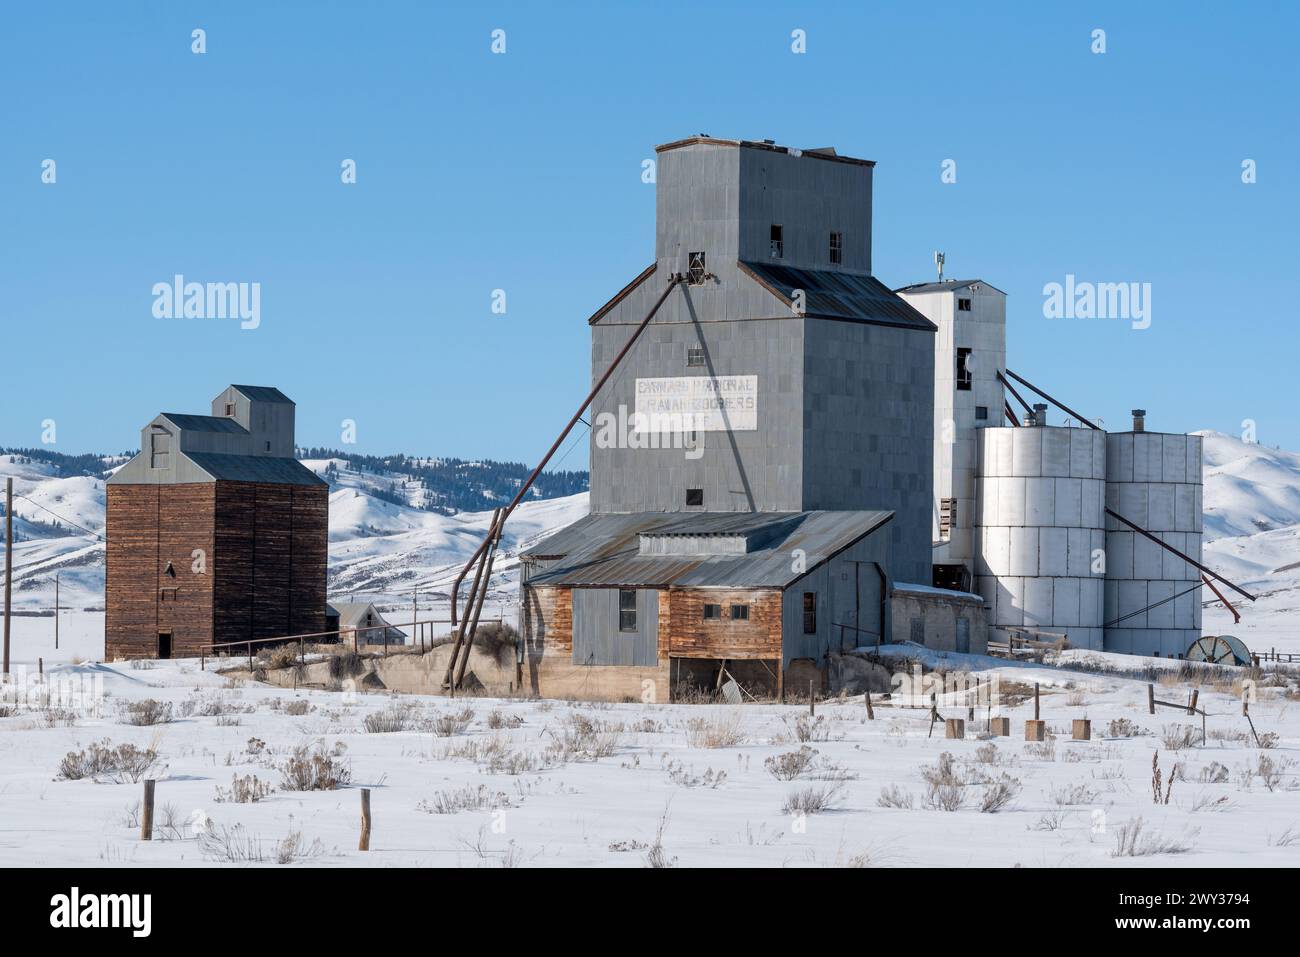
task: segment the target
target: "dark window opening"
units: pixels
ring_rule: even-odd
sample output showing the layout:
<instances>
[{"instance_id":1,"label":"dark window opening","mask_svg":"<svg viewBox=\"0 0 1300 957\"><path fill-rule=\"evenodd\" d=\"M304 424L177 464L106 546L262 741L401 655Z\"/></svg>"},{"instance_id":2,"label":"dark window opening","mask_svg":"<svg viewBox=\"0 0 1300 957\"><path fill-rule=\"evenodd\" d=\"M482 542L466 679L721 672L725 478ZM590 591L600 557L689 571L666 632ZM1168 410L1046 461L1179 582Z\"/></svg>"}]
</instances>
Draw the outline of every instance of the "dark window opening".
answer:
<instances>
[{"instance_id":1,"label":"dark window opening","mask_svg":"<svg viewBox=\"0 0 1300 957\"><path fill-rule=\"evenodd\" d=\"M842 233L838 232L831 232L829 240L829 261L833 264L842 264Z\"/></svg>"},{"instance_id":2,"label":"dark window opening","mask_svg":"<svg viewBox=\"0 0 1300 957\"><path fill-rule=\"evenodd\" d=\"M711 604L707 603L703 605L703 618L706 620L718 620L722 617L720 604Z\"/></svg>"},{"instance_id":3,"label":"dark window opening","mask_svg":"<svg viewBox=\"0 0 1300 957\"><path fill-rule=\"evenodd\" d=\"M637 594L635 589L619 589L619 632L635 632L637 628Z\"/></svg>"},{"instance_id":4,"label":"dark window opening","mask_svg":"<svg viewBox=\"0 0 1300 957\"><path fill-rule=\"evenodd\" d=\"M235 404L231 403L226 403L225 408L225 415L232 417L235 415Z\"/></svg>"},{"instance_id":5,"label":"dark window opening","mask_svg":"<svg viewBox=\"0 0 1300 957\"><path fill-rule=\"evenodd\" d=\"M687 353L687 367L701 367L705 366L705 352L703 347L689 347Z\"/></svg>"},{"instance_id":6,"label":"dark window opening","mask_svg":"<svg viewBox=\"0 0 1300 957\"><path fill-rule=\"evenodd\" d=\"M988 406L975 406L975 420L984 421L988 419Z\"/></svg>"},{"instance_id":7,"label":"dark window opening","mask_svg":"<svg viewBox=\"0 0 1300 957\"><path fill-rule=\"evenodd\" d=\"M730 615L733 620L749 620L749 606L746 604L733 604L731 607Z\"/></svg>"},{"instance_id":8,"label":"dark window opening","mask_svg":"<svg viewBox=\"0 0 1300 957\"><path fill-rule=\"evenodd\" d=\"M957 525L957 500L953 498L945 498L940 500L939 526L940 538L945 539L950 538L952 530Z\"/></svg>"},{"instance_id":9,"label":"dark window opening","mask_svg":"<svg viewBox=\"0 0 1300 957\"><path fill-rule=\"evenodd\" d=\"M704 503L703 488L686 488L686 506L703 506Z\"/></svg>"},{"instance_id":10,"label":"dark window opening","mask_svg":"<svg viewBox=\"0 0 1300 957\"><path fill-rule=\"evenodd\" d=\"M958 348L956 355L956 386L958 390L969 391L972 386L972 375L970 367L971 348Z\"/></svg>"},{"instance_id":11,"label":"dark window opening","mask_svg":"<svg viewBox=\"0 0 1300 957\"><path fill-rule=\"evenodd\" d=\"M170 659L172 654L172 632L159 632L157 638L157 657L160 659Z\"/></svg>"},{"instance_id":12,"label":"dark window opening","mask_svg":"<svg viewBox=\"0 0 1300 957\"><path fill-rule=\"evenodd\" d=\"M783 226L773 224L770 228L770 253L772 258L783 258Z\"/></svg>"},{"instance_id":13,"label":"dark window opening","mask_svg":"<svg viewBox=\"0 0 1300 957\"><path fill-rule=\"evenodd\" d=\"M271 443L268 439L265 443L265 450L269 452L270 450L271 452Z\"/></svg>"},{"instance_id":14,"label":"dark window opening","mask_svg":"<svg viewBox=\"0 0 1300 957\"><path fill-rule=\"evenodd\" d=\"M692 285L701 285L705 282L706 268L706 256L704 251L688 252L688 282Z\"/></svg>"},{"instance_id":15,"label":"dark window opening","mask_svg":"<svg viewBox=\"0 0 1300 957\"><path fill-rule=\"evenodd\" d=\"M958 298L958 311L968 312L972 310L972 300L969 298Z\"/></svg>"},{"instance_id":16,"label":"dark window opening","mask_svg":"<svg viewBox=\"0 0 1300 957\"><path fill-rule=\"evenodd\" d=\"M816 634L817 630L816 601L816 592L804 592L802 600L803 604L803 634Z\"/></svg>"}]
</instances>

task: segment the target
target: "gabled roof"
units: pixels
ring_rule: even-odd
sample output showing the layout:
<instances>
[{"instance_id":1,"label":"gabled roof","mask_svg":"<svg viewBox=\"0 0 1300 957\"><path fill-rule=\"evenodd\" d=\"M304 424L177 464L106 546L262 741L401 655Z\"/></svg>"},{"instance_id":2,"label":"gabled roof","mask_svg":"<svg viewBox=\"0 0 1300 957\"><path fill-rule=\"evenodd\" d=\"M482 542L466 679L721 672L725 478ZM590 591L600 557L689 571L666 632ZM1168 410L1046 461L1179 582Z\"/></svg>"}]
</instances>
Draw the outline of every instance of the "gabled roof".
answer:
<instances>
[{"instance_id":1,"label":"gabled roof","mask_svg":"<svg viewBox=\"0 0 1300 957\"><path fill-rule=\"evenodd\" d=\"M891 521L893 511L808 511L772 513L640 513L589 515L522 553L523 558L559 558L555 564L528 576L528 584L577 587L675 587L784 588ZM640 536L695 534L701 536L752 534L766 525L773 525L772 536L765 538L761 547L744 554L674 555L643 555L640 550ZM802 569L796 572L790 559L793 549L801 549L806 557Z\"/></svg>"},{"instance_id":2,"label":"gabled roof","mask_svg":"<svg viewBox=\"0 0 1300 957\"><path fill-rule=\"evenodd\" d=\"M251 400L256 401L295 404L277 388L272 387L232 384L231 387Z\"/></svg>"},{"instance_id":3,"label":"gabled roof","mask_svg":"<svg viewBox=\"0 0 1300 957\"><path fill-rule=\"evenodd\" d=\"M990 283L979 279L969 280L947 280L939 282L918 283L896 289L895 293L914 293L919 294L939 292L951 292L966 289L975 285L986 286L1003 295L1007 294Z\"/></svg>"},{"instance_id":4,"label":"gabled roof","mask_svg":"<svg viewBox=\"0 0 1300 957\"><path fill-rule=\"evenodd\" d=\"M328 484L308 468L295 459L272 456L245 455L189 451L183 451L182 454L215 480L284 484L308 486Z\"/></svg>"},{"instance_id":5,"label":"gabled roof","mask_svg":"<svg viewBox=\"0 0 1300 957\"><path fill-rule=\"evenodd\" d=\"M226 417L165 412L160 415L178 428L186 431L220 433L237 433L246 434L247 430L233 419Z\"/></svg>"},{"instance_id":6,"label":"gabled roof","mask_svg":"<svg viewBox=\"0 0 1300 957\"><path fill-rule=\"evenodd\" d=\"M762 285L793 308L796 290L802 291L805 317L893 326L933 332L938 328L918 311L873 276L826 270L808 270L751 261L740 261L739 265Z\"/></svg>"}]
</instances>

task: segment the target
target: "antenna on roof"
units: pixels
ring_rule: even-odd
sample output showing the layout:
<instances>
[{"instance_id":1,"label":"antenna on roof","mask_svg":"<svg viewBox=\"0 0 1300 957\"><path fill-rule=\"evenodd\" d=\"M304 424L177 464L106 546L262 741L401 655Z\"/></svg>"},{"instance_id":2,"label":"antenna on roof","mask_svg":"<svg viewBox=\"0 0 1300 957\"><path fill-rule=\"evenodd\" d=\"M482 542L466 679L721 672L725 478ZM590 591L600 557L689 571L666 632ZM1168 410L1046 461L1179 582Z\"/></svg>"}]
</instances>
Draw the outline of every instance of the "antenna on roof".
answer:
<instances>
[{"instance_id":1,"label":"antenna on roof","mask_svg":"<svg viewBox=\"0 0 1300 957\"><path fill-rule=\"evenodd\" d=\"M945 262L945 253L940 251L935 251L933 255L934 261L938 271L938 281L943 282L943 270Z\"/></svg>"}]
</instances>

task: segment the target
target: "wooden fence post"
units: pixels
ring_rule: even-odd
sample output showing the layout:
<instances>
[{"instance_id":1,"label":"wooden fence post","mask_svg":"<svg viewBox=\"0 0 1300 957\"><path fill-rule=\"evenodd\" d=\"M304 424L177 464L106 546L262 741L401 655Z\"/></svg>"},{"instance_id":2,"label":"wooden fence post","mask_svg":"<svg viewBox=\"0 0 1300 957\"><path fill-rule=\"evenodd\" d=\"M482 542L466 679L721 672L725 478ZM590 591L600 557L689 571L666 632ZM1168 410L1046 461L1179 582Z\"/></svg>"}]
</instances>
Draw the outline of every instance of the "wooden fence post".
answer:
<instances>
[{"instance_id":1,"label":"wooden fence post","mask_svg":"<svg viewBox=\"0 0 1300 957\"><path fill-rule=\"evenodd\" d=\"M814 683L814 679L809 679L809 692L810 696L809 707L809 716L815 716L815 706Z\"/></svg>"},{"instance_id":2,"label":"wooden fence post","mask_svg":"<svg viewBox=\"0 0 1300 957\"><path fill-rule=\"evenodd\" d=\"M864 699L868 720L874 721L874 713L871 700L871 693L869 689L864 692Z\"/></svg>"},{"instance_id":3,"label":"wooden fence post","mask_svg":"<svg viewBox=\"0 0 1300 957\"><path fill-rule=\"evenodd\" d=\"M1199 689L1193 689L1191 695L1190 702L1188 708L1188 714L1193 716L1196 712L1196 708L1199 694Z\"/></svg>"},{"instance_id":4,"label":"wooden fence post","mask_svg":"<svg viewBox=\"0 0 1300 957\"><path fill-rule=\"evenodd\" d=\"M1036 681L1034 688L1034 720L1036 721L1040 720L1040 690L1039 685Z\"/></svg>"},{"instance_id":5,"label":"wooden fence post","mask_svg":"<svg viewBox=\"0 0 1300 957\"><path fill-rule=\"evenodd\" d=\"M152 841L152 832L154 809L155 779L145 779L144 784L143 806L141 814L141 841Z\"/></svg>"},{"instance_id":6,"label":"wooden fence post","mask_svg":"<svg viewBox=\"0 0 1300 957\"><path fill-rule=\"evenodd\" d=\"M370 789L364 787L361 791L361 828L359 846L359 851L369 851L371 824L370 793Z\"/></svg>"},{"instance_id":7,"label":"wooden fence post","mask_svg":"<svg viewBox=\"0 0 1300 957\"><path fill-rule=\"evenodd\" d=\"M1149 713L1153 715L1155 714L1154 684L1150 683L1148 685L1148 701Z\"/></svg>"}]
</instances>

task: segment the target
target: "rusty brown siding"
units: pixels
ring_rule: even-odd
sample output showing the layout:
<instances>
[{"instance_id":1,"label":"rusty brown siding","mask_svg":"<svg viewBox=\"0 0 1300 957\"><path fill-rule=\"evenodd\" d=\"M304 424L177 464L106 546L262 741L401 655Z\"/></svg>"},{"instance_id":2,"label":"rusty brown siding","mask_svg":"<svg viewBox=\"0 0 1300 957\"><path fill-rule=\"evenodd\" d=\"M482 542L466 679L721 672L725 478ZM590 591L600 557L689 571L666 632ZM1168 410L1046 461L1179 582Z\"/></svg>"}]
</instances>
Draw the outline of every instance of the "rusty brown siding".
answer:
<instances>
[{"instance_id":1,"label":"rusty brown siding","mask_svg":"<svg viewBox=\"0 0 1300 957\"><path fill-rule=\"evenodd\" d=\"M665 657L777 659L781 657L782 593L779 589L726 590L722 589L673 589L669 592L667 616L661 604L661 619L668 618L668 648ZM724 618L704 620L702 607L709 603L722 605ZM733 620L729 617L731 604L749 605L749 619Z\"/></svg>"}]
</instances>

